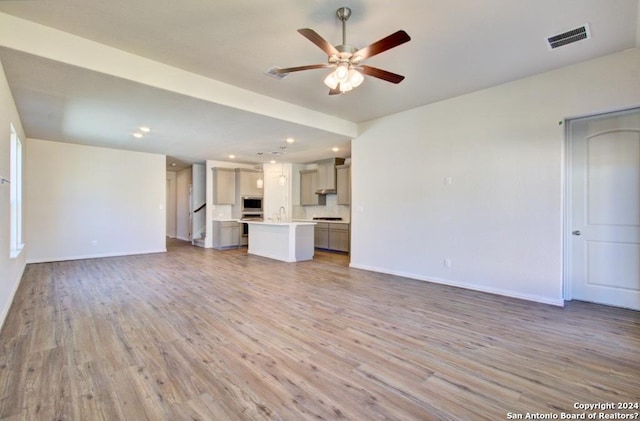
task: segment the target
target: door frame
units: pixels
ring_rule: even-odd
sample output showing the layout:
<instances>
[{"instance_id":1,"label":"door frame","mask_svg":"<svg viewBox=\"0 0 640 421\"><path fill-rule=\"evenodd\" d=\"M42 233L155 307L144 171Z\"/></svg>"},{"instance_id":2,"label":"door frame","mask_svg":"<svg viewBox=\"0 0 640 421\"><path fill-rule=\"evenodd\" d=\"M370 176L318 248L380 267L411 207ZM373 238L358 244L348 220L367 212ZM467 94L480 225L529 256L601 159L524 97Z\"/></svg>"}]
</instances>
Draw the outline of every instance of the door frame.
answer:
<instances>
[{"instance_id":1,"label":"door frame","mask_svg":"<svg viewBox=\"0 0 640 421\"><path fill-rule=\"evenodd\" d=\"M573 164L572 159L573 145L570 130L570 123L574 120L595 118L611 114L615 114L629 112L636 110L640 113L640 104L634 106L600 112L567 118L560 122L564 127L565 138L563 151L564 155L563 163L565 168L562 173L563 193L561 207L563 215L562 234L562 284L563 298L564 302L573 300L572 291L572 251L571 244L572 236L571 232L572 224L572 204L571 200L572 194L571 183L573 172Z\"/></svg>"}]
</instances>

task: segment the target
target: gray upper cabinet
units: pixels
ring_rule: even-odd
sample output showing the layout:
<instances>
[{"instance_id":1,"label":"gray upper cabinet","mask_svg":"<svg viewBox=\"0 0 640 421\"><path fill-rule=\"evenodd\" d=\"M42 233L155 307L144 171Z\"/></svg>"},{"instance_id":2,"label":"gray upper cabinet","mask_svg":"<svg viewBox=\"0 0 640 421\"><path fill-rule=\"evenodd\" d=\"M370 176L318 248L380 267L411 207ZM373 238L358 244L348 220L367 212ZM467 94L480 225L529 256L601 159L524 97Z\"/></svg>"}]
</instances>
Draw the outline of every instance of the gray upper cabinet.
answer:
<instances>
[{"instance_id":1,"label":"gray upper cabinet","mask_svg":"<svg viewBox=\"0 0 640 421\"><path fill-rule=\"evenodd\" d=\"M300 173L300 203L302 206L319 205L326 205L326 197L316 194L317 186L317 180L318 174L317 170L302 170Z\"/></svg>"},{"instance_id":2,"label":"gray upper cabinet","mask_svg":"<svg viewBox=\"0 0 640 421\"><path fill-rule=\"evenodd\" d=\"M258 188L257 183L258 179L262 177L262 171L252 169L236 168L236 187L239 191L238 192L238 197L253 196L263 196L263 188Z\"/></svg>"},{"instance_id":3,"label":"gray upper cabinet","mask_svg":"<svg viewBox=\"0 0 640 421\"><path fill-rule=\"evenodd\" d=\"M236 181L235 169L221 168L213 168L213 201L215 205L235 205Z\"/></svg>"},{"instance_id":4,"label":"gray upper cabinet","mask_svg":"<svg viewBox=\"0 0 640 421\"><path fill-rule=\"evenodd\" d=\"M337 167L336 183L337 195L337 205L350 205L350 201L351 191L350 186L351 182L350 171L350 165L342 165Z\"/></svg>"}]
</instances>

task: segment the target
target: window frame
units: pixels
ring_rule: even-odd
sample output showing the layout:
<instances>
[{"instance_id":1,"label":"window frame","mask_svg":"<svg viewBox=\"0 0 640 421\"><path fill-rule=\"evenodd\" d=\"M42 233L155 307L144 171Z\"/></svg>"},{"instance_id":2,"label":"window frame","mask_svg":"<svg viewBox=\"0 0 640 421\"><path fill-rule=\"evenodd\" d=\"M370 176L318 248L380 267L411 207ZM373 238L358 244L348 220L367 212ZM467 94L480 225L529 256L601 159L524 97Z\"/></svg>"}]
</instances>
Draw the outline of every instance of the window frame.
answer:
<instances>
[{"instance_id":1,"label":"window frame","mask_svg":"<svg viewBox=\"0 0 640 421\"><path fill-rule=\"evenodd\" d=\"M13 124L10 124L10 258L17 258L20 254L24 247L23 236L23 144L17 133Z\"/></svg>"}]
</instances>

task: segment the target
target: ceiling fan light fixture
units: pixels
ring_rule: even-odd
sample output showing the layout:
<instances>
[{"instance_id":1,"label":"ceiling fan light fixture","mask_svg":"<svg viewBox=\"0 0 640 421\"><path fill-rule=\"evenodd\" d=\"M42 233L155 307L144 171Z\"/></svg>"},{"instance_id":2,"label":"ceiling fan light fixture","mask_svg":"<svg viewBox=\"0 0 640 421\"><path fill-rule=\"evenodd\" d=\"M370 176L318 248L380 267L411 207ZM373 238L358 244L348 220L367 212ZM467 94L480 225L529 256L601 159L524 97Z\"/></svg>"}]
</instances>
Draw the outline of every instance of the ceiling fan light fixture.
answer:
<instances>
[{"instance_id":1,"label":"ceiling fan light fixture","mask_svg":"<svg viewBox=\"0 0 640 421\"><path fill-rule=\"evenodd\" d=\"M325 78L324 82L326 86L333 90L337 88L343 93L350 91L354 88L358 87L364 80L364 76L358 71L353 68L349 68L348 65L340 65L336 70L332 72Z\"/></svg>"},{"instance_id":2,"label":"ceiling fan light fixture","mask_svg":"<svg viewBox=\"0 0 640 421\"><path fill-rule=\"evenodd\" d=\"M361 84L364 80L364 76L358 71L354 69L350 69L352 70L349 70L349 81L353 87L354 88L355 88L361 85Z\"/></svg>"},{"instance_id":3,"label":"ceiling fan light fixture","mask_svg":"<svg viewBox=\"0 0 640 421\"><path fill-rule=\"evenodd\" d=\"M349 77L349 72L348 65L344 64L340 64L336 69L334 72L335 77L338 81L338 82L342 83L347 81Z\"/></svg>"},{"instance_id":4,"label":"ceiling fan light fixture","mask_svg":"<svg viewBox=\"0 0 640 421\"><path fill-rule=\"evenodd\" d=\"M336 89L338 85L338 81L335 77L335 72L332 71L324 80L325 85L331 89Z\"/></svg>"},{"instance_id":5,"label":"ceiling fan light fixture","mask_svg":"<svg viewBox=\"0 0 640 421\"><path fill-rule=\"evenodd\" d=\"M353 85L348 81L344 82L341 82L340 85L339 89L341 93L345 93L350 91L353 89Z\"/></svg>"}]
</instances>

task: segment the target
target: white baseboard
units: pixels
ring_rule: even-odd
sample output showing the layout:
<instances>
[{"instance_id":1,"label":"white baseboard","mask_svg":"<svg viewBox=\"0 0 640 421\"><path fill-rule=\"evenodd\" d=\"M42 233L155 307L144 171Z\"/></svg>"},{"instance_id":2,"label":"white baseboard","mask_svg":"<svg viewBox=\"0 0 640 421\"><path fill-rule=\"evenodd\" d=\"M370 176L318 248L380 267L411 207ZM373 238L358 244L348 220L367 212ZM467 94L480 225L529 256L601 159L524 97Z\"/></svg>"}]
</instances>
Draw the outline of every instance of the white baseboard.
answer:
<instances>
[{"instance_id":1,"label":"white baseboard","mask_svg":"<svg viewBox=\"0 0 640 421\"><path fill-rule=\"evenodd\" d=\"M5 322L11 307L13 303L18 289L21 283L25 268L26 268L26 263L21 269L17 280L10 295L10 297L2 311L0 315L0 330L1 330Z\"/></svg>"},{"instance_id":2,"label":"white baseboard","mask_svg":"<svg viewBox=\"0 0 640 421\"><path fill-rule=\"evenodd\" d=\"M472 284L431 277L398 271L391 270L365 265L352 264L348 265L353 268L403 277L411 279L434 283L471 290L493 294L529 301L557 306L564 307L564 300L561 298L556 299L548 297L519 293L514 291L488 287Z\"/></svg>"},{"instance_id":3,"label":"white baseboard","mask_svg":"<svg viewBox=\"0 0 640 421\"><path fill-rule=\"evenodd\" d=\"M178 236L177 239L179 240L191 242L192 240L192 239L184 237Z\"/></svg>"},{"instance_id":4,"label":"white baseboard","mask_svg":"<svg viewBox=\"0 0 640 421\"><path fill-rule=\"evenodd\" d=\"M145 250L130 252L103 253L99 254L92 254L72 256L63 256L44 258L28 259L26 264L41 263L52 262L89 259L111 257L116 257L133 255L137 255L159 253L163 253L167 251L165 247L164 249L149 250Z\"/></svg>"}]
</instances>

